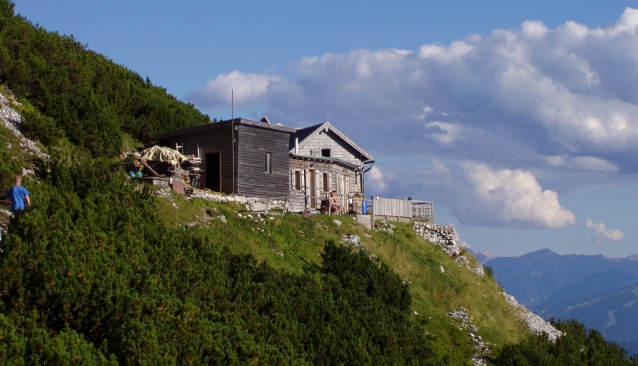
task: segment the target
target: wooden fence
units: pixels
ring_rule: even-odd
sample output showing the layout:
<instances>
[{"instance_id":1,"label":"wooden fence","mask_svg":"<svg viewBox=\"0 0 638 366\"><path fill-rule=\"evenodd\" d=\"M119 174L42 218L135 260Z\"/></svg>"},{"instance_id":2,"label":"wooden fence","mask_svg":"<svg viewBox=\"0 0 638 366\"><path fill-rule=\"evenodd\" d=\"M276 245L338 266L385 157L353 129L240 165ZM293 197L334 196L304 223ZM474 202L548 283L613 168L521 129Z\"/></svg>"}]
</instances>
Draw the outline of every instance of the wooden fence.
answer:
<instances>
[{"instance_id":1,"label":"wooden fence","mask_svg":"<svg viewBox=\"0 0 638 366\"><path fill-rule=\"evenodd\" d=\"M412 217L412 200L394 199L378 197L373 197L374 207L374 211L375 215L391 216L396 217Z\"/></svg>"},{"instance_id":2,"label":"wooden fence","mask_svg":"<svg viewBox=\"0 0 638 366\"><path fill-rule=\"evenodd\" d=\"M394 199L378 197L373 197L374 214L378 216L399 217L405 218L429 220L433 222L434 220L433 202L429 201L408 200L400 199Z\"/></svg>"}]
</instances>

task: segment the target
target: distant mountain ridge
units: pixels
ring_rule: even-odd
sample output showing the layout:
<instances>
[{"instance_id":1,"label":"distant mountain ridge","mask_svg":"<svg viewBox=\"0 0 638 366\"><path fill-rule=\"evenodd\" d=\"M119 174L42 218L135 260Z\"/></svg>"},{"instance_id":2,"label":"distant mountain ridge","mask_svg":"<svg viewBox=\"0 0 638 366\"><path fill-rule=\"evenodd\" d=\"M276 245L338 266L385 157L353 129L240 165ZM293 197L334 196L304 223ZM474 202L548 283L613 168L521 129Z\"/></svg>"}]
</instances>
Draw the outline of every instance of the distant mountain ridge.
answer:
<instances>
[{"instance_id":1,"label":"distant mountain ridge","mask_svg":"<svg viewBox=\"0 0 638 366\"><path fill-rule=\"evenodd\" d=\"M623 258L608 258L602 255L560 255L548 249L544 249L516 257L499 257L489 260L484 264L491 267L496 278L503 286L506 291L516 297L518 301L545 319L576 319L590 328L598 329L606 339L620 344L631 354L638 353L638 255L633 255Z\"/></svg>"},{"instance_id":2,"label":"distant mountain ridge","mask_svg":"<svg viewBox=\"0 0 638 366\"><path fill-rule=\"evenodd\" d=\"M530 309L545 319L555 318L568 319L574 318L592 328L598 329L606 339L617 343L624 347L630 354L638 354L638 282L630 285L603 292L593 293L587 295L563 299L556 301L544 301Z\"/></svg>"},{"instance_id":3,"label":"distant mountain ridge","mask_svg":"<svg viewBox=\"0 0 638 366\"><path fill-rule=\"evenodd\" d=\"M590 276L615 270L620 271L632 276L638 277L638 255L634 255L624 258L608 258L602 255L560 255L548 249L543 249L516 257L499 257L486 261L486 265L492 267L495 276L509 293L516 297L518 301L526 306L532 306L541 302L563 289L583 281Z\"/></svg>"},{"instance_id":4,"label":"distant mountain ridge","mask_svg":"<svg viewBox=\"0 0 638 366\"><path fill-rule=\"evenodd\" d=\"M565 287L558 292L551 295L546 299L537 305L541 305L567 299L584 296L590 294L603 293L638 282L638 277L617 269L613 269L604 273L591 275L584 280L575 284Z\"/></svg>"},{"instance_id":5,"label":"distant mountain ridge","mask_svg":"<svg viewBox=\"0 0 638 366\"><path fill-rule=\"evenodd\" d=\"M465 246L461 245L463 248L471 254L478 260L482 263L485 263L490 260L494 259L498 257L499 256L492 252L487 250L481 251L476 251L469 246L465 245Z\"/></svg>"}]
</instances>

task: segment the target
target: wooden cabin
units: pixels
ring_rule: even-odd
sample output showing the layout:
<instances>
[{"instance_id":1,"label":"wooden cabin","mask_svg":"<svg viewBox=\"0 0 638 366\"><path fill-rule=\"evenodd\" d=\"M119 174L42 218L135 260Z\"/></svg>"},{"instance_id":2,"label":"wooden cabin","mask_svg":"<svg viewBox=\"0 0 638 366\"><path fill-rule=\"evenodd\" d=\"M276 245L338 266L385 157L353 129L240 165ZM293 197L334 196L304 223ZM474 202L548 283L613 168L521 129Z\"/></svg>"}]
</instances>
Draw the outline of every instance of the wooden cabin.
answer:
<instances>
[{"instance_id":1,"label":"wooden cabin","mask_svg":"<svg viewBox=\"0 0 638 366\"><path fill-rule=\"evenodd\" d=\"M289 192L289 159L288 155L290 134L296 131L292 128L271 124L266 119L263 122L237 118L232 120L223 121L157 135L159 139L164 141L166 146L176 149L185 155L195 155L203 159L202 188L208 188L213 191L232 193L245 196L267 197L286 196ZM233 152L233 125L235 143Z\"/></svg>"},{"instance_id":2,"label":"wooden cabin","mask_svg":"<svg viewBox=\"0 0 638 366\"><path fill-rule=\"evenodd\" d=\"M234 193L239 195L261 197L312 196L308 199L293 200L292 210L297 211L320 207L321 199L335 189L343 203L354 194L364 194L366 164L372 164L374 158L328 122L305 128L291 128L271 123L264 117L260 122L239 118L157 135L166 145L186 155L194 155L203 159L204 167L202 186L218 192ZM233 154L233 125L235 144Z\"/></svg>"}]
</instances>

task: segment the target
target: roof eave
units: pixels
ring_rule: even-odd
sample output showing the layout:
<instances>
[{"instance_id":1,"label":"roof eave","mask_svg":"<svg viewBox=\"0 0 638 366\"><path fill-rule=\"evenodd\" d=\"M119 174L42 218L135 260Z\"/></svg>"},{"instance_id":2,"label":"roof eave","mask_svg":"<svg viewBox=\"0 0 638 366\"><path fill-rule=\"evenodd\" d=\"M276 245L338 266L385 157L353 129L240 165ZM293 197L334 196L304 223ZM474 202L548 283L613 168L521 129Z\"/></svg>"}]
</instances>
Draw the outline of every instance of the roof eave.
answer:
<instances>
[{"instance_id":1,"label":"roof eave","mask_svg":"<svg viewBox=\"0 0 638 366\"><path fill-rule=\"evenodd\" d=\"M230 126L233 120L227 120L214 123L210 123L185 129L168 132L156 135L158 139L163 140L173 137L215 129ZM240 118L234 118L235 125L242 125L281 132L290 134L295 132L294 128L272 124Z\"/></svg>"},{"instance_id":2,"label":"roof eave","mask_svg":"<svg viewBox=\"0 0 638 366\"><path fill-rule=\"evenodd\" d=\"M308 155L304 155L300 154L290 153L290 156L294 158L306 159L311 160L328 162L333 163L337 163L337 164L345 166L354 170L355 169L359 169L360 167L356 165L346 161L336 158L329 158L320 156Z\"/></svg>"}]
</instances>

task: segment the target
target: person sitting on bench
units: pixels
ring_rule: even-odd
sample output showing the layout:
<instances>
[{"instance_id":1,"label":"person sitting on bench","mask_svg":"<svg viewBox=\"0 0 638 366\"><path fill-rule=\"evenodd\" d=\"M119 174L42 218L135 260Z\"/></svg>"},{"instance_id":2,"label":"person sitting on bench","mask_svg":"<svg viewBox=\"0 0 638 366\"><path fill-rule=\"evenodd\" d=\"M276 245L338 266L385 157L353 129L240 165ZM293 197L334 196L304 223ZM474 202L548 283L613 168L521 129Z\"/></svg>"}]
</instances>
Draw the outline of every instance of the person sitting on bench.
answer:
<instances>
[{"instance_id":1,"label":"person sitting on bench","mask_svg":"<svg viewBox=\"0 0 638 366\"><path fill-rule=\"evenodd\" d=\"M330 210L330 199L328 198L326 198L321 201L321 205L320 212L323 214L328 214Z\"/></svg>"},{"instance_id":2,"label":"person sitting on bench","mask_svg":"<svg viewBox=\"0 0 638 366\"><path fill-rule=\"evenodd\" d=\"M337 191L333 190L329 199L330 199L331 205L331 214L341 213L345 213L345 208L340 206L339 204L339 200L337 197Z\"/></svg>"}]
</instances>

